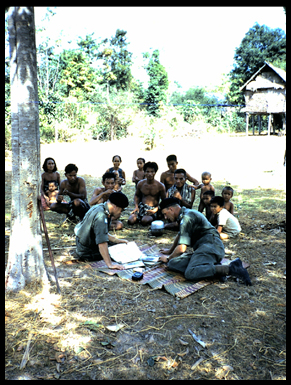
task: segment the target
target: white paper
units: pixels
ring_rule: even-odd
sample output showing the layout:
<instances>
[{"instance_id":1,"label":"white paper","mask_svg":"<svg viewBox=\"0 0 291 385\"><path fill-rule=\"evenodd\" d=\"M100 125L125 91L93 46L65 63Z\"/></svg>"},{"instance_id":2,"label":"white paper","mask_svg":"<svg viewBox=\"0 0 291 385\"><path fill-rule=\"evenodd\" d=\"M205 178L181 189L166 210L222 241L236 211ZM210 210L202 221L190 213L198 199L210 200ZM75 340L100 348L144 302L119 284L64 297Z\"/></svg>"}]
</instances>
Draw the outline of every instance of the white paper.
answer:
<instances>
[{"instance_id":1,"label":"white paper","mask_svg":"<svg viewBox=\"0 0 291 385\"><path fill-rule=\"evenodd\" d=\"M111 258L115 261L119 263L124 264L142 259L142 258L146 256L142 253L138 247L135 242L130 242L126 244L124 243L115 245L108 248Z\"/></svg>"}]
</instances>

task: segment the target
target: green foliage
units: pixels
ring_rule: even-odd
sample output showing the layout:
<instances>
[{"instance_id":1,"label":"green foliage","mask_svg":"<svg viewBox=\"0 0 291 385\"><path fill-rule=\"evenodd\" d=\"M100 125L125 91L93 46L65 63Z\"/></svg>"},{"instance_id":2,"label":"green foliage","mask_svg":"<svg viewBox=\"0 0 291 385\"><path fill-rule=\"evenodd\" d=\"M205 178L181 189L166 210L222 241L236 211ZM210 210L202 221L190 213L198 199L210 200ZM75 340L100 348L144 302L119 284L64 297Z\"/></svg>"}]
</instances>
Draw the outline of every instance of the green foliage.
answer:
<instances>
[{"instance_id":1,"label":"green foliage","mask_svg":"<svg viewBox=\"0 0 291 385\"><path fill-rule=\"evenodd\" d=\"M131 70L130 68L132 64L132 54L127 49L128 43L126 40L126 31L121 30L117 29L115 36L109 39L105 39L102 41L103 49L98 53L97 57L103 60L103 69L102 73L103 79L102 83L107 84L111 87L111 86L115 86L117 90L130 90L131 86L132 78Z\"/></svg>"},{"instance_id":2,"label":"green foliage","mask_svg":"<svg viewBox=\"0 0 291 385\"><path fill-rule=\"evenodd\" d=\"M231 83L230 91L228 95L228 102L235 104L244 104L244 98L239 89L259 68L263 66L265 61L272 63L286 63L286 36L283 30L279 29L271 29L263 25L261 26L256 23L246 34L238 48L236 49L234 57L234 67L229 74Z\"/></svg>"},{"instance_id":3,"label":"green foliage","mask_svg":"<svg viewBox=\"0 0 291 385\"><path fill-rule=\"evenodd\" d=\"M160 103L166 103L167 99L167 92L169 84L168 79L168 75L164 67L159 60L159 51L155 50L150 58L148 63L145 67L149 76L149 81L148 88L145 93L145 98L146 108L149 114L152 116L158 117L161 116L160 111ZM144 54L144 58L148 58L150 54Z\"/></svg>"}]
</instances>

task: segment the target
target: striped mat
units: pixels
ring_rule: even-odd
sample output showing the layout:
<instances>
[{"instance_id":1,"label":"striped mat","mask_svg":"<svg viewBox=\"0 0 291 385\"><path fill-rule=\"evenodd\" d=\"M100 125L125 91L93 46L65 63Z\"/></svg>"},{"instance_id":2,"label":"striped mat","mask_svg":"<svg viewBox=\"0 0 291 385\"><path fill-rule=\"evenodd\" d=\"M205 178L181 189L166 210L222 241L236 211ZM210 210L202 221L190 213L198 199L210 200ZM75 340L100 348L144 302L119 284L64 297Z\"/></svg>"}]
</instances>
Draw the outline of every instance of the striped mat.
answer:
<instances>
[{"instance_id":1,"label":"striped mat","mask_svg":"<svg viewBox=\"0 0 291 385\"><path fill-rule=\"evenodd\" d=\"M119 278L127 280L136 284L147 284L154 289L161 289L163 288L172 295L180 298L184 298L204 287L219 281L217 279L211 280L203 280L198 282L188 281L185 278L182 274L168 270L165 264L160 264L150 268L146 268L143 274L143 278L139 281L133 281L132 276L134 272L133 269L117 270L108 269L104 261L102 259L101 261L89 263L91 267L96 269L109 275L118 275ZM138 247L148 255L157 255L157 251L155 246L142 245ZM221 261L222 264L228 264L232 261L226 258ZM242 263L245 268L249 267L247 263Z\"/></svg>"}]
</instances>

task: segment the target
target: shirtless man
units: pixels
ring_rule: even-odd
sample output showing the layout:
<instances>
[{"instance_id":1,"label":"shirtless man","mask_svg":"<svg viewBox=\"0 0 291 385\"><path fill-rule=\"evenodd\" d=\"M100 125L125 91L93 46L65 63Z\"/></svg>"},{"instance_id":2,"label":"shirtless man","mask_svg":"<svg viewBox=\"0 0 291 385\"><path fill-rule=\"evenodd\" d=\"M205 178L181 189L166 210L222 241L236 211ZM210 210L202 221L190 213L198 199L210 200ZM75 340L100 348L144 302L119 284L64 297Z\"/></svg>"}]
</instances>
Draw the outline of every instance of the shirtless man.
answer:
<instances>
[{"instance_id":1,"label":"shirtless man","mask_svg":"<svg viewBox=\"0 0 291 385\"><path fill-rule=\"evenodd\" d=\"M154 162L147 162L144 166L145 175L145 179L140 181L137 185L135 194L134 198L135 204L135 208L132 212L128 220L128 224L131 225L135 224L138 220L144 226L148 225L157 218L158 206L160 200L166 198L166 193L164 184L154 179L156 173L158 169L158 165Z\"/></svg>"},{"instance_id":2,"label":"shirtless man","mask_svg":"<svg viewBox=\"0 0 291 385\"><path fill-rule=\"evenodd\" d=\"M82 177L77 177L78 167L74 164L68 164L65 168L65 175L67 179L63 180L60 185L59 192L56 199L58 201L50 206L51 210L61 214L66 213L68 219L72 220L76 220L75 216L77 216L82 220L87 211L91 208L87 200L87 192L86 188L85 181ZM64 203L62 202L65 195L69 196L71 200L69 203Z\"/></svg>"},{"instance_id":3,"label":"shirtless man","mask_svg":"<svg viewBox=\"0 0 291 385\"><path fill-rule=\"evenodd\" d=\"M177 168L178 163L176 155L169 155L166 159L169 169L161 174L160 178L160 182L164 184L166 189L167 192L169 188L173 186L175 182L174 173L174 172ZM186 179L193 183L196 186L200 185L199 184L198 180L197 180L191 176L186 172Z\"/></svg>"},{"instance_id":4,"label":"shirtless man","mask_svg":"<svg viewBox=\"0 0 291 385\"><path fill-rule=\"evenodd\" d=\"M98 187L94 190L93 194L89 203L91 207L92 206L102 203L105 203L113 192L116 192L115 188L116 186L116 174L113 172L106 172L102 177L102 183L104 187ZM115 219L112 219L110 223L110 230L115 229L115 230L119 230L123 228L123 226L122 222Z\"/></svg>"}]
</instances>

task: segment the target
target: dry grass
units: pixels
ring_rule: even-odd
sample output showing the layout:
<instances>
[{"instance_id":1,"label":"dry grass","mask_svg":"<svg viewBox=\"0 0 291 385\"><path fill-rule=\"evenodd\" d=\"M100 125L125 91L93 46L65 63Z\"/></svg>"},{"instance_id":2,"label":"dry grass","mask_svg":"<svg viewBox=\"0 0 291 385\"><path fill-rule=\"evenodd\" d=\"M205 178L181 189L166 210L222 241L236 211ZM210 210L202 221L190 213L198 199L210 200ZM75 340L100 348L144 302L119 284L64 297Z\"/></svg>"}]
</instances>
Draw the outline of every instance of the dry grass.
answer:
<instances>
[{"instance_id":1,"label":"dry grass","mask_svg":"<svg viewBox=\"0 0 291 385\"><path fill-rule=\"evenodd\" d=\"M272 159L277 166L273 174L261 166L244 171L244 166L238 161L237 180L228 180L235 190L234 202L236 214L243 228L238 240L225 242L226 256L232 259L238 256L251 265L249 272L253 283L251 287L244 286L231 279L226 282L208 286L185 299L179 300L162 290L154 290L145 285L138 285L97 272L86 264L68 265L64 263L72 258L74 247L73 227L66 224L60 227L63 217L51 212L44 212L62 292L59 296L54 285L42 289L31 285L16 294L6 294L5 329L6 379L20 378L49 379L199 379L285 379L286 351L285 343L286 281L285 242L286 236L282 225L286 221L284 181L278 170L280 160L279 156ZM123 213L124 229L117 236L150 244L157 243L165 247L172 242L174 234L168 231L160 238L149 237L147 228L136 226L128 229L126 222L129 212L133 207L134 186L130 183L131 169L124 167L128 181L124 189L130 200L130 207ZM5 250L8 250L10 218L10 172L6 172ZM100 171L97 177L88 172L79 174L85 178L89 197L100 182ZM230 174L227 170L225 178L212 177L214 186L220 192ZM190 328L208 347L203 349L188 333ZM117 332L108 331L106 325L125 325ZM102 171L110 166L111 155L121 151L110 151L109 164L102 161ZM46 265L50 266L48 252L44 250ZM255 157L267 158L262 148L261 155L256 152ZM219 169L210 155L213 165L209 170ZM179 153L178 159L182 168L185 163ZM247 148L238 148L237 153L246 153ZM155 160L155 153L151 153L145 158ZM165 163L159 163L161 171L166 170ZM172 151L158 155L163 159ZM188 164L193 176L199 176ZM197 197L193 208L199 206ZM66 157L66 163L75 160ZM53 153L53 157L58 161L58 157Z\"/></svg>"}]
</instances>

